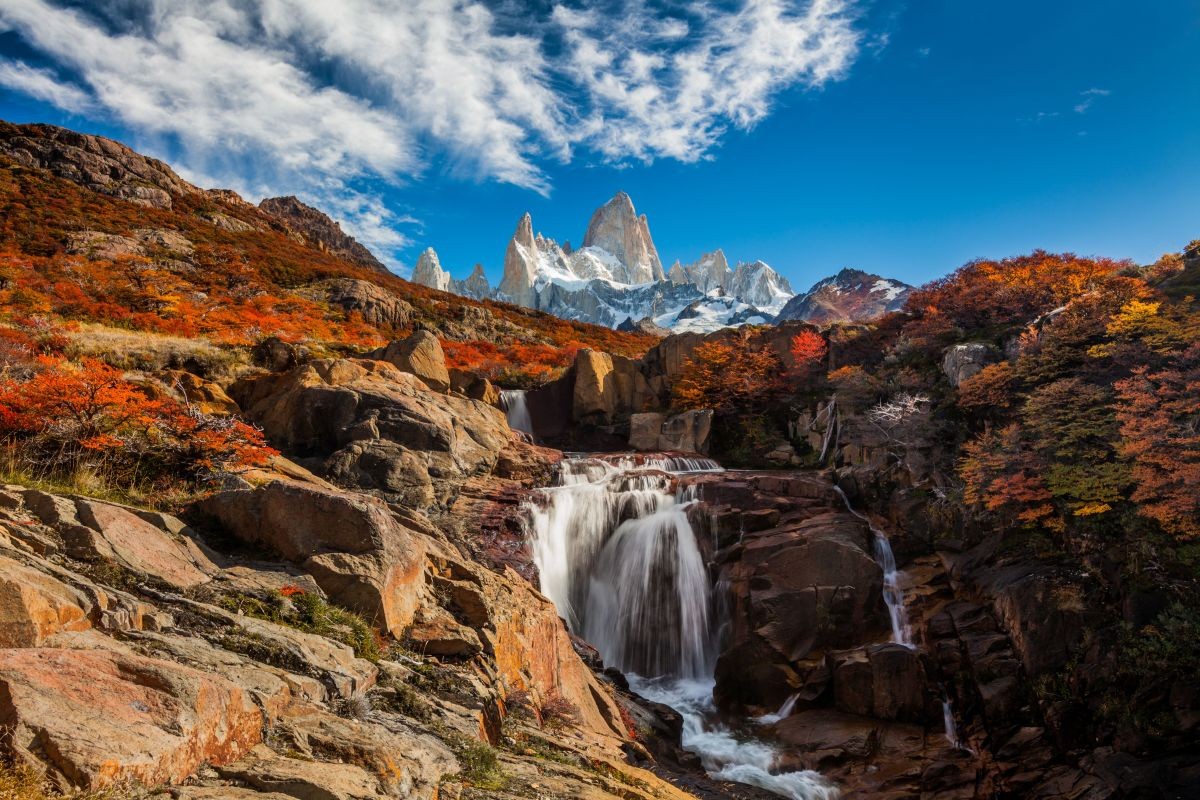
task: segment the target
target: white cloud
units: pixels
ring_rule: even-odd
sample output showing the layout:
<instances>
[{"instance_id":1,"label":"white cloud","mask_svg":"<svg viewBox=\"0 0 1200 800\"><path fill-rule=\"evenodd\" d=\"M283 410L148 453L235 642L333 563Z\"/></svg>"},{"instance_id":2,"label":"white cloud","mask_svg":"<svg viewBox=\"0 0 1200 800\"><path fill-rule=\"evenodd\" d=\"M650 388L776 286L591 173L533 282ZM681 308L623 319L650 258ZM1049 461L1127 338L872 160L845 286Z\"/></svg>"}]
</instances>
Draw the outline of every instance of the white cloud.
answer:
<instances>
[{"instance_id":1,"label":"white cloud","mask_svg":"<svg viewBox=\"0 0 1200 800\"><path fill-rule=\"evenodd\" d=\"M418 176L435 156L457 174L549 192L544 164L593 154L610 163L671 158L689 162L707 157L729 128L749 129L768 115L781 92L793 86L816 87L845 76L862 46L853 0L745 0L735 9L673 3L651 7L646 0L612 0L605 6L574 0L539 18L518 3L485 5L477 0L99 0L69 7L62 0L3 0L0 27L12 29L51 63L78 78L68 84L51 71L16 62L0 65L0 83L68 110L101 109L186 171L257 195L284 192L310 197L343 216L347 228L383 247L400 246L397 222L369 191L370 181L401 182Z\"/></svg>"},{"instance_id":2,"label":"white cloud","mask_svg":"<svg viewBox=\"0 0 1200 800\"><path fill-rule=\"evenodd\" d=\"M52 71L33 67L20 61L0 63L0 85L53 105L71 113L82 113L90 110L92 105L89 95L78 87L61 80Z\"/></svg>"},{"instance_id":3,"label":"white cloud","mask_svg":"<svg viewBox=\"0 0 1200 800\"><path fill-rule=\"evenodd\" d=\"M1075 105L1073 110L1077 113L1082 114L1087 112L1098 98L1108 96L1112 93L1107 89L1091 88L1079 93L1083 99Z\"/></svg>"}]
</instances>

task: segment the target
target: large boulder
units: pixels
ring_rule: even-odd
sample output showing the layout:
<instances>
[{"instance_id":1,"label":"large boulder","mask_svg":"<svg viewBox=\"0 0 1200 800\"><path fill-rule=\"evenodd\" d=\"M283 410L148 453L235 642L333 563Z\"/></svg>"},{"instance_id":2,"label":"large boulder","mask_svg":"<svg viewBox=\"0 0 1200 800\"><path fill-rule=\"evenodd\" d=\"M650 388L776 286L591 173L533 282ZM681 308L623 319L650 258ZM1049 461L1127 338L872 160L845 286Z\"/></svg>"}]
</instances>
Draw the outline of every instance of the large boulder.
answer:
<instances>
[{"instance_id":1,"label":"large boulder","mask_svg":"<svg viewBox=\"0 0 1200 800\"><path fill-rule=\"evenodd\" d=\"M405 339L393 341L383 348L373 351L367 357L391 363L402 371L416 375L432 390L443 393L449 391L451 384L444 353L440 343L436 336L426 330L420 330Z\"/></svg>"},{"instance_id":2,"label":"large boulder","mask_svg":"<svg viewBox=\"0 0 1200 800\"><path fill-rule=\"evenodd\" d=\"M371 282L359 279L339 278L330 281L324 285L325 299L332 305L338 306L347 312L357 312L366 323L383 327L404 328L412 323L414 312L411 304L389 291Z\"/></svg>"},{"instance_id":3,"label":"large boulder","mask_svg":"<svg viewBox=\"0 0 1200 800\"><path fill-rule=\"evenodd\" d=\"M262 740L263 715L247 692L224 678L167 661L105 651L43 648L0 650L0 726L5 728L10 749L18 758L37 766L43 761L69 785L94 789L130 780L150 786L184 781L203 763L222 764L234 760Z\"/></svg>"},{"instance_id":4,"label":"large boulder","mask_svg":"<svg viewBox=\"0 0 1200 800\"><path fill-rule=\"evenodd\" d=\"M422 537L406 527L380 500L366 496L278 481L253 490L223 492L201 501L197 510L212 517L237 538L265 547L304 568L331 599L374 620L398 637L413 620L424 581L425 550Z\"/></svg>"},{"instance_id":5,"label":"large boulder","mask_svg":"<svg viewBox=\"0 0 1200 800\"><path fill-rule=\"evenodd\" d=\"M633 414L630 419L629 447L641 451L677 451L697 453L707 453L712 424L713 412L708 409L698 409L671 416L657 412L646 412Z\"/></svg>"},{"instance_id":6,"label":"large boulder","mask_svg":"<svg viewBox=\"0 0 1200 800\"><path fill-rule=\"evenodd\" d=\"M250 420L261 426L270 442L291 455L322 460L326 477L341 484L377 492L389 499L422 509L451 501L463 481L472 476L489 474L495 466L500 452L512 442L512 433L502 412L486 403L460 396L432 393L421 379L381 360L316 360L285 373L250 377L234 384L229 390Z\"/></svg>"}]
</instances>

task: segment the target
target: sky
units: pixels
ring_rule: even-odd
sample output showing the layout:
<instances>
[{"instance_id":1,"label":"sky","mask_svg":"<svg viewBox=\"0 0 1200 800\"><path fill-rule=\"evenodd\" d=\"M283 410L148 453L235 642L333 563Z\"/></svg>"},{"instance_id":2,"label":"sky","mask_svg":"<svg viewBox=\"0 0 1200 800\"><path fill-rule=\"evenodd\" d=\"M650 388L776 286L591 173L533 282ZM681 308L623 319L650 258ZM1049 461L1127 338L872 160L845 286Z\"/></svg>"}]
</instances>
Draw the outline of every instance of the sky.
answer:
<instances>
[{"instance_id":1,"label":"sky","mask_svg":"<svg viewBox=\"0 0 1200 800\"><path fill-rule=\"evenodd\" d=\"M250 199L292 193L328 212L403 275L429 245L457 278L481 262L494 285L501 275L505 246L523 212L547 236L580 244L592 210L623 189L645 215L665 266L721 247L731 262L764 259L800 290L848 265L918 284L945 274L972 258L1016 255L1036 248L1150 261L1200 236L1200 3L1190 0L908 0L734 0L700 4L671 0L495 0L1 0L0 5L0 119L47 122L112 137L168 162L201 186L234 188Z\"/></svg>"}]
</instances>

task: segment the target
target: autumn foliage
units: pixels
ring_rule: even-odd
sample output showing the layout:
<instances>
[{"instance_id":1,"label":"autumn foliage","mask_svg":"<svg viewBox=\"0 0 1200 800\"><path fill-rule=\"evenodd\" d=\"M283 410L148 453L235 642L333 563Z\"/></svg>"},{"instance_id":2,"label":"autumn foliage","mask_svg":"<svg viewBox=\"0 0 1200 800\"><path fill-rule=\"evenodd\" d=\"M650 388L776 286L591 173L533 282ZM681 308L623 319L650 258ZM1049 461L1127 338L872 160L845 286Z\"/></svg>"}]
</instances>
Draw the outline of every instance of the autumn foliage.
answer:
<instances>
[{"instance_id":1,"label":"autumn foliage","mask_svg":"<svg viewBox=\"0 0 1200 800\"><path fill-rule=\"evenodd\" d=\"M766 345L755 330L747 326L730 331L729 335L710 339L697 346L685 364L683 371L673 390L675 404L683 409L710 408L720 413L754 410L780 390L783 369L778 355Z\"/></svg>"},{"instance_id":2,"label":"autumn foliage","mask_svg":"<svg viewBox=\"0 0 1200 800\"><path fill-rule=\"evenodd\" d=\"M217 476L265 464L275 451L266 446L260 431L235 419L210 415L168 398L155 398L125 378L121 372L92 358L77 364L44 355L33 362L30 376L0 379L0 434L42 478L69 475L84 467L102 473L112 483L137 487L199 485Z\"/></svg>"}]
</instances>

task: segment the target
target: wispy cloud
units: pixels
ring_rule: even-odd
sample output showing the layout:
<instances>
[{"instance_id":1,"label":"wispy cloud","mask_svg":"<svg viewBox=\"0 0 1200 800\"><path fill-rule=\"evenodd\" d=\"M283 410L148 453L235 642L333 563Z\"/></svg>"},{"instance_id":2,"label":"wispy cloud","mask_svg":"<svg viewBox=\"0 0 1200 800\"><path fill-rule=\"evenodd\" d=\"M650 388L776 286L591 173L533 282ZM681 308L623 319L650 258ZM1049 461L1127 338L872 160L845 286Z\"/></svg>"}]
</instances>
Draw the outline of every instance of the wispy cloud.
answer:
<instances>
[{"instance_id":1,"label":"wispy cloud","mask_svg":"<svg viewBox=\"0 0 1200 800\"><path fill-rule=\"evenodd\" d=\"M1108 89L1094 88L1090 88L1080 93L1081 100L1073 107L1074 113L1083 114L1087 112L1098 98L1109 96L1111 93Z\"/></svg>"},{"instance_id":2,"label":"wispy cloud","mask_svg":"<svg viewBox=\"0 0 1200 800\"><path fill-rule=\"evenodd\" d=\"M549 192L545 164L583 158L618 163L668 158L691 162L707 157L730 128L749 129L768 115L781 92L793 86L818 87L846 75L863 45L854 0L743 0L737 8L615 0L601 5L570 0L531 20L527 7L466 0L95 0L82 6L65 0L6 0L0 7L0 27L14 30L55 70L15 62L0 64L0 84L75 113L103 113L141 136L140 144L180 164L188 172L256 195L283 191L304 195L341 214L348 228L381 247L400 246L399 217L386 210L369 188L373 181L402 182L417 178L433 159L464 175Z\"/></svg>"},{"instance_id":3,"label":"wispy cloud","mask_svg":"<svg viewBox=\"0 0 1200 800\"><path fill-rule=\"evenodd\" d=\"M33 67L20 61L0 63L0 85L53 105L71 113L83 113L92 109L91 98L89 94L73 84L61 80L56 74L49 70Z\"/></svg>"}]
</instances>

